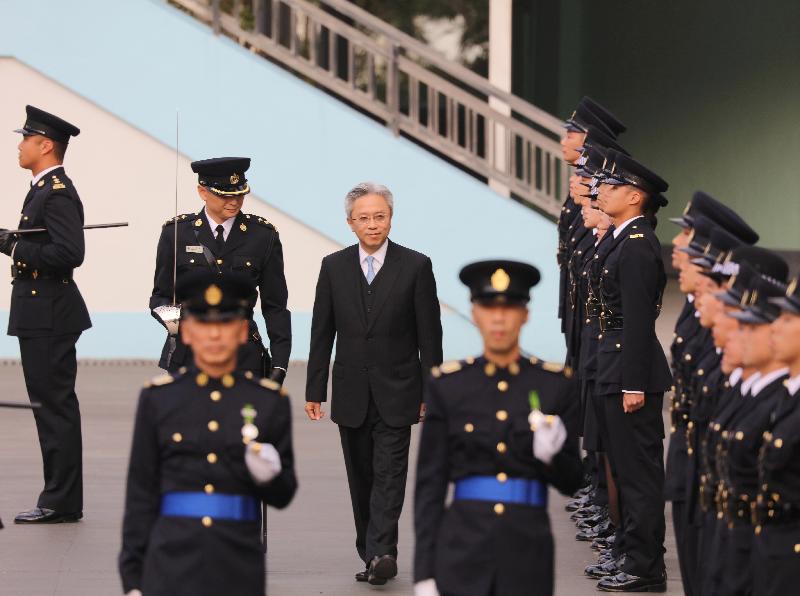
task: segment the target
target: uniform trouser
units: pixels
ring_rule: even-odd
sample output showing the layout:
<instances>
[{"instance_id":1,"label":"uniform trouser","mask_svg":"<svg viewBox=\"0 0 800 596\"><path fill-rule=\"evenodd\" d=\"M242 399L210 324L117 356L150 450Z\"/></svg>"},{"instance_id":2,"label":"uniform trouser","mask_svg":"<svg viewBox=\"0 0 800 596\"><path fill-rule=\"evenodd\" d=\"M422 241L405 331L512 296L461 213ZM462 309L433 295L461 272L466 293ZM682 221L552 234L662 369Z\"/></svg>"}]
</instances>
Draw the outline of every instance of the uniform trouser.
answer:
<instances>
[{"instance_id":1,"label":"uniform trouser","mask_svg":"<svg viewBox=\"0 0 800 596\"><path fill-rule=\"evenodd\" d=\"M33 409L43 461L44 488L39 497L37 506L63 513L76 513L82 511L82 446L80 413L75 388L77 368L75 347L80 333L65 335L30 338L18 338L25 381L30 402L40 402L41 408Z\"/></svg>"},{"instance_id":2,"label":"uniform trouser","mask_svg":"<svg viewBox=\"0 0 800 596\"><path fill-rule=\"evenodd\" d=\"M751 566L751 559L754 536L754 527L748 523L736 523L733 528L729 529L727 544L724 550L718 552L723 561L723 566L721 575L720 594L727 596L751 596L753 592L753 570Z\"/></svg>"},{"instance_id":3,"label":"uniform trouser","mask_svg":"<svg viewBox=\"0 0 800 596\"><path fill-rule=\"evenodd\" d=\"M685 501L672 500L672 519L682 584L685 596L693 596L696 592L693 588L696 568L698 563L697 558L696 541L693 536L693 527L687 523L686 505Z\"/></svg>"},{"instance_id":4,"label":"uniform trouser","mask_svg":"<svg viewBox=\"0 0 800 596\"><path fill-rule=\"evenodd\" d=\"M624 413L622 394L604 396L606 435L602 439L607 447L606 452L611 459L620 497L625 560L623 571L633 575L650 578L660 576L664 570L664 543L665 529L664 506L663 426L662 411L663 393L646 393L644 406L632 413Z\"/></svg>"},{"instance_id":5,"label":"uniform trouser","mask_svg":"<svg viewBox=\"0 0 800 596\"><path fill-rule=\"evenodd\" d=\"M713 527L710 531L711 537L708 549L713 554L709 557L704 559L704 563L707 567L704 572L700 593L704 596L724 596L722 584L725 567L725 557L730 537L730 532L724 519L719 519L714 513Z\"/></svg>"},{"instance_id":6,"label":"uniform trouser","mask_svg":"<svg viewBox=\"0 0 800 596\"><path fill-rule=\"evenodd\" d=\"M339 425L340 435L346 468L356 530L356 548L360 558L368 564L373 557L386 555L397 557L398 523L404 501L411 430L409 426L391 427L382 420L374 403L371 399L365 421L357 429Z\"/></svg>"},{"instance_id":7,"label":"uniform trouser","mask_svg":"<svg viewBox=\"0 0 800 596\"><path fill-rule=\"evenodd\" d=\"M795 550L796 546L800 541L800 522L781 524L765 524L760 534L754 538L752 558L752 568L754 572L754 596L780 596L795 593L800 589L800 557Z\"/></svg>"}]
</instances>

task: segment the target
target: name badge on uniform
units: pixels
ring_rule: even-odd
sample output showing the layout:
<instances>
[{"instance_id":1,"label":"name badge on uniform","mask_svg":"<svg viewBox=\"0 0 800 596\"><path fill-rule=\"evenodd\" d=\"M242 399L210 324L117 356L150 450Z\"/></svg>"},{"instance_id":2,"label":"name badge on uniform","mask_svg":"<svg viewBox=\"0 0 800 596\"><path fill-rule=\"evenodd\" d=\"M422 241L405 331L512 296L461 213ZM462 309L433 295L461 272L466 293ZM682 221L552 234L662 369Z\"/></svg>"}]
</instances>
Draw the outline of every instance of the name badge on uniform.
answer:
<instances>
[{"instance_id":1,"label":"name badge on uniform","mask_svg":"<svg viewBox=\"0 0 800 596\"><path fill-rule=\"evenodd\" d=\"M203 252L203 246L201 245L193 246L195 245L186 245L185 249L187 253L193 253L202 254Z\"/></svg>"}]
</instances>

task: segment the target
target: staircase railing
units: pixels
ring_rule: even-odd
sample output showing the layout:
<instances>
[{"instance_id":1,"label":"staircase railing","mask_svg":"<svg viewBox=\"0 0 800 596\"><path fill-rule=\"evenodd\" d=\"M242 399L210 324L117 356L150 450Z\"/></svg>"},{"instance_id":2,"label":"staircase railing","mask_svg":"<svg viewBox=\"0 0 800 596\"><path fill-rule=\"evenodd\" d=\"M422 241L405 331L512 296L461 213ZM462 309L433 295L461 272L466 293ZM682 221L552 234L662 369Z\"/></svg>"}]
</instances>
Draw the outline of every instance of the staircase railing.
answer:
<instances>
[{"instance_id":1,"label":"staircase railing","mask_svg":"<svg viewBox=\"0 0 800 596\"><path fill-rule=\"evenodd\" d=\"M421 42L391 26L346 0L324 0L316 4L305 0L255 0L256 11L249 23L219 9L220 0L168 0L225 35L310 79L383 122L397 134L401 133L441 154L539 210L554 216L558 214L568 187L568 171L562 159L558 140L563 131L560 120L527 102L490 84L487 80L459 64L450 61ZM323 8L321 4L343 16L338 16Z\"/></svg>"}]
</instances>

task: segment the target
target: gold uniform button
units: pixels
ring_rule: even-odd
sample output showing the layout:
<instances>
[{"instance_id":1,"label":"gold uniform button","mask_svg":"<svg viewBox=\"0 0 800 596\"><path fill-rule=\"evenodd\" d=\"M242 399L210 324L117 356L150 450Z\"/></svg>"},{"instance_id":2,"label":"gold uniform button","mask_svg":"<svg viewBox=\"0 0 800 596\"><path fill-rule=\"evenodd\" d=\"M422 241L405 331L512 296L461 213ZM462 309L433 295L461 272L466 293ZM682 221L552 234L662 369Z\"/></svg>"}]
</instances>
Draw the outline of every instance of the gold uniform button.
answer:
<instances>
[{"instance_id":1,"label":"gold uniform button","mask_svg":"<svg viewBox=\"0 0 800 596\"><path fill-rule=\"evenodd\" d=\"M208 527L207 528L212 526L213 522L212 518L208 516L204 516L202 519L202 523L204 527Z\"/></svg>"},{"instance_id":2,"label":"gold uniform button","mask_svg":"<svg viewBox=\"0 0 800 596\"><path fill-rule=\"evenodd\" d=\"M508 478L507 474L503 472L501 472L496 475L497 482L498 481L502 483L506 482Z\"/></svg>"},{"instance_id":3,"label":"gold uniform button","mask_svg":"<svg viewBox=\"0 0 800 596\"><path fill-rule=\"evenodd\" d=\"M215 420L210 420L207 426L208 426L209 431L214 432L218 431L219 427L219 423Z\"/></svg>"},{"instance_id":4,"label":"gold uniform button","mask_svg":"<svg viewBox=\"0 0 800 596\"><path fill-rule=\"evenodd\" d=\"M247 261L246 264L247 267L251 267L251 262L249 261Z\"/></svg>"},{"instance_id":5,"label":"gold uniform button","mask_svg":"<svg viewBox=\"0 0 800 596\"><path fill-rule=\"evenodd\" d=\"M679 344L683 342L683 338L681 337L677 337L676 342Z\"/></svg>"},{"instance_id":6,"label":"gold uniform button","mask_svg":"<svg viewBox=\"0 0 800 596\"><path fill-rule=\"evenodd\" d=\"M464 426L464 428L465 432L470 433L474 431L474 425L471 423L466 423Z\"/></svg>"},{"instance_id":7,"label":"gold uniform button","mask_svg":"<svg viewBox=\"0 0 800 596\"><path fill-rule=\"evenodd\" d=\"M190 259L190 263L192 264L196 261L194 259Z\"/></svg>"},{"instance_id":8,"label":"gold uniform button","mask_svg":"<svg viewBox=\"0 0 800 596\"><path fill-rule=\"evenodd\" d=\"M800 543L794 545L794 552L796 553L800 553Z\"/></svg>"},{"instance_id":9,"label":"gold uniform button","mask_svg":"<svg viewBox=\"0 0 800 596\"><path fill-rule=\"evenodd\" d=\"M198 374L196 378L196 382L198 386L205 386L209 383L209 378L207 374L202 372Z\"/></svg>"},{"instance_id":10,"label":"gold uniform button","mask_svg":"<svg viewBox=\"0 0 800 596\"><path fill-rule=\"evenodd\" d=\"M502 380L500 381L499 381L497 385L497 389L502 392L503 392L507 391L509 386L507 381Z\"/></svg>"},{"instance_id":11,"label":"gold uniform button","mask_svg":"<svg viewBox=\"0 0 800 596\"><path fill-rule=\"evenodd\" d=\"M36 290L32 290L31 293L31 295L35 296L36 294L37 296L37 292Z\"/></svg>"},{"instance_id":12,"label":"gold uniform button","mask_svg":"<svg viewBox=\"0 0 800 596\"><path fill-rule=\"evenodd\" d=\"M223 264L223 259L217 259L216 263L219 265Z\"/></svg>"},{"instance_id":13,"label":"gold uniform button","mask_svg":"<svg viewBox=\"0 0 800 596\"><path fill-rule=\"evenodd\" d=\"M744 433L741 431L737 431L734 436L736 440L740 441L743 440L744 436Z\"/></svg>"},{"instance_id":14,"label":"gold uniform button","mask_svg":"<svg viewBox=\"0 0 800 596\"><path fill-rule=\"evenodd\" d=\"M496 503L493 508L496 515L501 515L505 512L505 508L504 504L500 503Z\"/></svg>"},{"instance_id":15,"label":"gold uniform button","mask_svg":"<svg viewBox=\"0 0 800 596\"><path fill-rule=\"evenodd\" d=\"M235 380L233 376L230 374L224 374L221 380L223 386L227 388L231 388L235 384Z\"/></svg>"},{"instance_id":16,"label":"gold uniform button","mask_svg":"<svg viewBox=\"0 0 800 596\"><path fill-rule=\"evenodd\" d=\"M503 442L499 442L496 447L497 451L500 453L504 453L507 451L507 447L505 443Z\"/></svg>"},{"instance_id":17,"label":"gold uniform button","mask_svg":"<svg viewBox=\"0 0 800 596\"><path fill-rule=\"evenodd\" d=\"M212 464L215 464L218 460L218 456L214 453L209 453L207 456L207 461Z\"/></svg>"},{"instance_id":18,"label":"gold uniform button","mask_svg":"<svg viewBox=\"0 0 800 596\"><path fill-rule=\"evenodd\" d=\"M215 490L213 485L211 484L206 484L204 487L204 492L207 494L212 494L214 491Z\"/></svg>"},{"instance_id":19,"label":"gold uniform button","mask_svg":"<svg viewBox=\"0 0 800 596\"><path fill-rule=\"evenodd\" d=\"M181 442L182 440L182 434L177 432L172 435L172 440L177 443Z\"/></svg>"},{"instance_id":20,"label":"gold uniform button","mask_svg":"<svg viewBox=\"0 0 800 596\"><path fill-rule=\"evenodd\" d=\"M782 447L783 443L782 439L780 438L774 440L774 446L779 449Z\"/></svg>"},{"instance_id":21,"label":"gold uniform button","mask_svg":"<svg viewBox=\"0 0 800 596\"><path fill-rule=\"evenodd\" d=\"M220 400L222 396L221 392L216 390L210 393L210 397L212 401L216 402Z\"/></svg>"},{"instance_id":22,"label":"gold uniform button","mask_svg":"<svg viewBox=\"0 0 800 596\"><path fill-rule=\"evenodd\" d=\"M503 410L500 410L496 412L496 418L500 421L505 421L508 419L508 415L507 411Z\"/></svg>"}]
</instances>

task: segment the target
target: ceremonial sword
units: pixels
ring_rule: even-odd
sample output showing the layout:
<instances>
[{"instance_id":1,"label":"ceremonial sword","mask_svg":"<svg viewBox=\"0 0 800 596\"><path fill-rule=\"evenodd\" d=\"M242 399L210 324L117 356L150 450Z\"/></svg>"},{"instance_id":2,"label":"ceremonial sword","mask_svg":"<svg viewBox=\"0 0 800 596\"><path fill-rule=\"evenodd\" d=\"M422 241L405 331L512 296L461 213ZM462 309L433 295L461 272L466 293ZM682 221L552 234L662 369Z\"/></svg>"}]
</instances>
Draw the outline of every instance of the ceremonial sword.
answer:
<instances>
[{"instance_id":1,"label":"ceremonial sword","mask_svg":"<svg viewBox=\"0 0 800 596\"><path fill-rule=\"evenodd\" d=\"M121 227L127 227L129 222L119 222L117 223L111 223L83 225L83 230L97 229ZM42 227L38 228L34 228L11 230L4 231L3 234L25 234L46 232L47 228Z\"/></svg>"}]
</instances>

